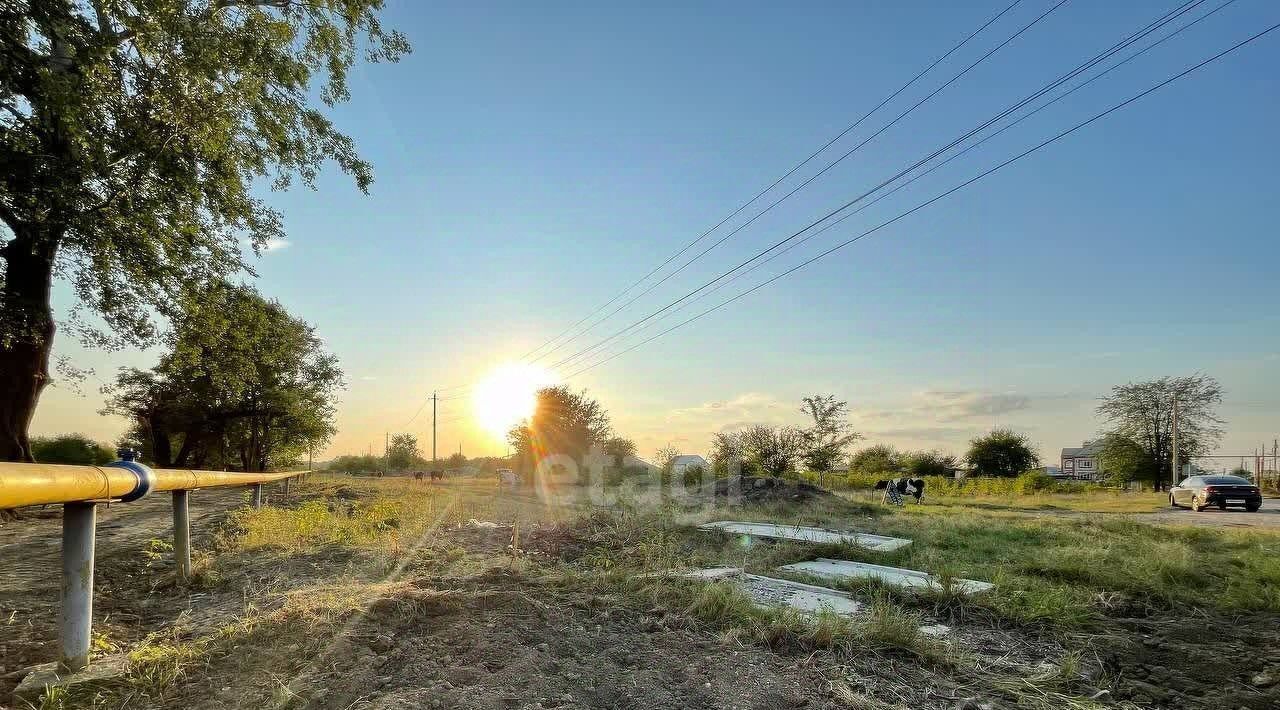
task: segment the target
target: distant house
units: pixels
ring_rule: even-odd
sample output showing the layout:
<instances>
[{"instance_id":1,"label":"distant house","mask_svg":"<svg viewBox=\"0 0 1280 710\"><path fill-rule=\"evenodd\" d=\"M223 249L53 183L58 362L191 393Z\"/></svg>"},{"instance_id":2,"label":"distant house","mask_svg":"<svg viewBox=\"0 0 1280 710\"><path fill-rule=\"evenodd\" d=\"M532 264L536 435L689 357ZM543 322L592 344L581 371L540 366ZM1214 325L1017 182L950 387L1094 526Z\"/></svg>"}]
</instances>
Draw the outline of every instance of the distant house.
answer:
<instances>
[{"instance_id":1,"label":"distant house","mask_svg":"<svg viewBox=\"0 0 1280 710\"><path fill-rule=\"evenodd\" d=\"M682 455L675 457L672 461L673 474L680 475L684 473L688 468L695 467L700 467L705 471L710 469L709 465L706 459L699 455Z\"/></svg>"},{"instance_id":2,"label":"distant house","mask_svg":"<svg viewBox=\"0 0 1280 710\"><path fill-rule=\"evenodd\" d=\"M1102 446L1100 442L1086 441L1079 447L1063 448L1061 454L1061 476L1064 478L1080 480L1094 480L1100 472L1099 457Z\"/></svg>"}]
</instances>

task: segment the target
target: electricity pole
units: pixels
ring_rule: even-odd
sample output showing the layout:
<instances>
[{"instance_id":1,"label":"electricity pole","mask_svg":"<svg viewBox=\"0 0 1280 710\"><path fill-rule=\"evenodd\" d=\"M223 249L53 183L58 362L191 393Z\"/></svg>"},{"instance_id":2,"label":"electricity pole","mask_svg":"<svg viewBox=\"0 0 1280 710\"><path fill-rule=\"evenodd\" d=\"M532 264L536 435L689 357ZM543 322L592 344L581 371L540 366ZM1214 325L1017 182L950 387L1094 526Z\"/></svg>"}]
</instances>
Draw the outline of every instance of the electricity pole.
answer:
<instances>
[{"instance_id":1,"label":"electricity pole","mask_svg":"<svg viewBox=\"0 0 1280 710\"><path fill-rule=\"evenodd\" d=\"M1178 423L1178 401L1176 396L1173 401L1172 420L1172 446L1171 481L1170 488L1177 486L1179 479L1179 446Z\"/></svg>"},{"instance_id":2,"label":"electricity pole","mask_svg":"<svg viewBox=\"0 0 1280 710\"><path fill-rule=\"evenodd\" d=\"M437 394L433 390L432 399L432 405L433 409L432 414L432 462L433 468L436 464L437 456L436 446L437 442Z\"/></svg>"}]
</instances>

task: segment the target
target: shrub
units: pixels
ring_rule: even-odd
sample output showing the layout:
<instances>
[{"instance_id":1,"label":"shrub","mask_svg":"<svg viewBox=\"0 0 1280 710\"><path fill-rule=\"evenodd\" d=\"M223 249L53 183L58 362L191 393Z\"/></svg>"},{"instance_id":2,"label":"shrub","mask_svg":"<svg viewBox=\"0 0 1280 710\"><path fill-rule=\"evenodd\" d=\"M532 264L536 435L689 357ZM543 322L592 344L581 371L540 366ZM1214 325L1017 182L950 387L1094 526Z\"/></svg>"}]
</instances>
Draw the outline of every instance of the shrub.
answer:
<instances>
[{"instance_id":1,"label":"shrub","mask_svg":"<svg viewBox=\"0 0 1280 710\"><path fill-rule=\"evenodd\" d=\"M685 468L682 474L682 480L683 486L687 489L700 489L704 480L705 472L702 466L698 465L690 465Z\"/></svg>"}]
</instances>

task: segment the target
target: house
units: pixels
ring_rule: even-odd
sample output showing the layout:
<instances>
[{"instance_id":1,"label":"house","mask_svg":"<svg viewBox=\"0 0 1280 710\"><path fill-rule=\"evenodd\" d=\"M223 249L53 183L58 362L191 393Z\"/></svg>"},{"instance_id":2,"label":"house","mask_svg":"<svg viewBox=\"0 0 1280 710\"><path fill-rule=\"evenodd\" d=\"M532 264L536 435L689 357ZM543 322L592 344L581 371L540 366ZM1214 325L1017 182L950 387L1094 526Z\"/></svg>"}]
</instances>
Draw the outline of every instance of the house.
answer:
<instances>
[{"instance_id":1,"label":"house","mask_svg":"<svg viewBox=\"0 0 1280 710\"><path fill-rule=\"evenodd\" d=\"M1069 479L1090 480L1096 478L1100 471L1098 460L1102 446L1100 442L1086 441L1079 447L1063 448L1061 452L1061 476Z\"/></svg>"},{"instance_id":2,"label":"house","mask_svg":"<svg viewBox=\"0 0 1280 710\"><path fill-rule=\"evenodd\" d=\"M694 467L699 467L706 471L711 469L706 459L699 455L680 455L672 459L672 470L674 475L681 475L688 469Z\"/></svg>"}]
</instances>

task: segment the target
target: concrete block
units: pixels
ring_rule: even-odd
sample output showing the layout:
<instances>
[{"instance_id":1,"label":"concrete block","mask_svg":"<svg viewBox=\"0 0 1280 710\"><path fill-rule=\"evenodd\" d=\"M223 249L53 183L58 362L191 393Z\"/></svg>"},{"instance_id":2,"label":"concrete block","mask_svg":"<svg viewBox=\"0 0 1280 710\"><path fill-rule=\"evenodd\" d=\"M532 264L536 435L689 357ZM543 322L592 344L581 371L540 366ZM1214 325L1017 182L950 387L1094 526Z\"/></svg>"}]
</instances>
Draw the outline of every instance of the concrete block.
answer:
<instances>
[{"instance_id":1,"label":"concrete block","mask_svg":"<svg viewBox=\"0 0 1280 710\"><path fill-rule=\"evenodd\" d=\"M942 589L942 584L938 578L925 572L865 563L819 558L818 560L796 563L780 567L779 569L807 574L824 579L839 580L854 578L874 578L893 585L911 588L926 588L938 590ZM974 594L984 592L994 588L991 583L962 579L952 579L953 588L965 594Z\"/></svg>"},{"instance_id":2,"label":"concrete block","mask_svg":"<svg viewBox=\"0 0 1280 710\"><path fill-rule=\"evenodd\" d=\"M756 523L736 521L716 521L698 525L699 529L745 535L754 537L815 543L851 543L874 551L887 552L899 549L911 544L911 540L870 534L839 531L813 527L780 525L768 523Z\"/></svg>"},{"instance_id":3,"label":"concrete block","mask_svg":"<svg viewBox=\"0 0 1280 710\"><path fill-rule=\"evenodd\" d=\"M44 693L47 687L64 687L69 690L108 685L123 679L128 669L128 654L117 654L93 660L87 668L73 673L59 672L56 661L35 666L22 680L14 692L17 707L24 707L24 702L37 706L40 695Z\"/></svg>"}]
</instances>

